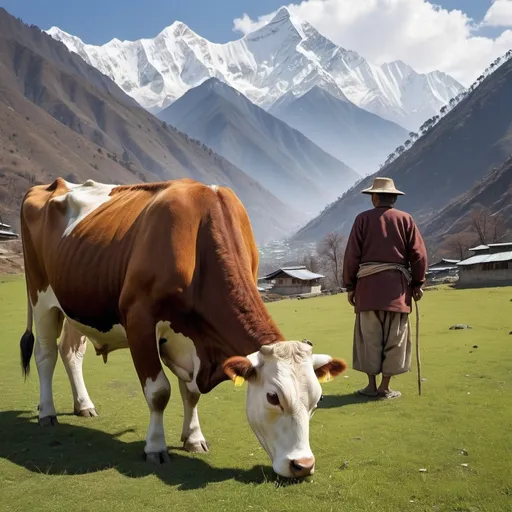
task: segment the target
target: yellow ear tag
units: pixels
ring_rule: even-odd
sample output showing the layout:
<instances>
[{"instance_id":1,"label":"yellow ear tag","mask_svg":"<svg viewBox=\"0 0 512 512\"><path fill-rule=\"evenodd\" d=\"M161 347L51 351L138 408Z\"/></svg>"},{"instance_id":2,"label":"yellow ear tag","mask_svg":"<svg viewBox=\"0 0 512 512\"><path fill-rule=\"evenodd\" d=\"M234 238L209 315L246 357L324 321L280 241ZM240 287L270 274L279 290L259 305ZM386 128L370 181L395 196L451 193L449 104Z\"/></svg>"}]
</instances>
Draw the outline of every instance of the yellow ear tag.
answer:
<instances>
[{"instance_id":1,"label":"yellow ear tag","mask_svg":"<svg viewBox=\"0 0 512 512\"><path fill-rule=\"evenodd\" d=\"M331 379L332 381L330 372L327 373L318 379L319 382L322 383L329 382Z\"/></svg>"},{"instance_id":2,"label":"yellow ear tag","mask_svg":"<svg viewBox=\"0 0 512 512\"><path fill-rule=\"evenodd\" d=\"M238 387L242 386L244 384L245 380L244 378L240 376L236 376L233 381L235 386Z\"/></svg>"}]
</instances>

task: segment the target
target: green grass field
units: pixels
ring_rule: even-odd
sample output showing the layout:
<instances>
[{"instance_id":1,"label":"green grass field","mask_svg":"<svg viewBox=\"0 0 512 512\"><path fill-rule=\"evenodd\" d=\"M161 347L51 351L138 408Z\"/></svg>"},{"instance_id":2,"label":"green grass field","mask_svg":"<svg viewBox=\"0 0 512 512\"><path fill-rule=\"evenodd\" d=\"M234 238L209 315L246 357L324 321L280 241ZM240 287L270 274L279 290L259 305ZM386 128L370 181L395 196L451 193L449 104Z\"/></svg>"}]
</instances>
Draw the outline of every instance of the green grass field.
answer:
<instances>
[{"instance_id":1,"label":"green grass field","mask_svg":"<svg viewBox=\"0 0 512 512\"><path fill-rule=\"evenodd\" d=\"M512 288L458 291L447 288L427 292L421 304L423 396L417 397L416 370L394 381L394 387L402 391L403 397L390 402L362 401L351 393L366 383L364 376L349 369L345 375L323 386L324 399L311 422L311 443L317 462L315 476L298 485L282 485L274 478L267 457L249 428L245 416L245 389L225 382L199 401L202 429L212 448L208 455L189 455L178 448L183 414L175 377L168 371L174 391L166 413L167 440L172 454L171 464L155 468L142 461L143 442L148 424L148 411L128 351L112 353L106 366L89 345L84 367L87 386L100 416L88 419L72 417L72 396L64 368L59 358L53 383L60 424L56 429L40 429L37 424L38 382L34 360L30 378L24 384L19 363L19 339L24 330L26 307L24 281L18 277L0 282L0 306L2 325L0 336L0 511L141 511L166 509L176 511L365 511L512 511L512 335ZM343 295L300 301L282 301L268 306L289 339L311 338L317 351L345 358L350 366L353 313ZM451 331L447 328L456 323L469 323L473 330Z\"/></svg>"}]
</instances>

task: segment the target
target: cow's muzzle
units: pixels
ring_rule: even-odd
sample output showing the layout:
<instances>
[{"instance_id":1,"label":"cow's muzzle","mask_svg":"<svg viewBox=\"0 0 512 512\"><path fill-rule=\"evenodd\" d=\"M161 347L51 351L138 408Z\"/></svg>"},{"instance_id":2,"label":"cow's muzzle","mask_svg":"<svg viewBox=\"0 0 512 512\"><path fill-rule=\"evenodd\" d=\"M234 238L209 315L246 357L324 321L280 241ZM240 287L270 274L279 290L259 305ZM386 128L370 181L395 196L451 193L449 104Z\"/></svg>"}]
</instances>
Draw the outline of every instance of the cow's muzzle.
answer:
<instances>
[{"instance_id":1,"label":"cow's muzzle","mask_svg":"<svg viewBox=\"0 0 512 512\"><path fill-rule=\"evenodd\" d=\"M290 470L292 477L297 478L301 478L309 476L313 474L315 466L315 461L314 457L305 457L300 459L290 460Z\"/></svg>"}]
</instances>

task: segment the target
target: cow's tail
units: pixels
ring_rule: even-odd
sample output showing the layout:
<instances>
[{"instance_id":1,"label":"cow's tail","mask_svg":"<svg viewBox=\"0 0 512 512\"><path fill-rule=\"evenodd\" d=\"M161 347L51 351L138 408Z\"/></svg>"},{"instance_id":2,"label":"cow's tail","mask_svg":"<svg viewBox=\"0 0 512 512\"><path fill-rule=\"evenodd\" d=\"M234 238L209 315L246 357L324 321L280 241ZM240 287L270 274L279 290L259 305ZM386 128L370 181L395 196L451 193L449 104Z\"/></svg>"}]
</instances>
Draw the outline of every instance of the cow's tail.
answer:
<instances>
[{"instance_id":1,"label":"cow's tail","mask_svg":"<svg viewBox=\"0 0 512 512\"><path fill-rule=\"evenodd\" d=\"M33 312L31 303L30 299L27 293L27 317L26 330L22 337L20 341L20 350L22 370L25 380L29 374L30 370L30 362L33 352L35 340L33 332Z\"/></svg>"},{"instance_id":2,"label":"cow's tail","mask_svg":"<svg viewBox=\"0 0 512 512\"><path fill-rule=\"evenodd\" d=\"M21 241L22 243L25 275L27 298L27 312L26 329L20 341L20 351L22 371L25 381L29 374L30 368L30 361L33 353L35 341L33 331L33 308L30 298L29 275L27 261L27 252L32 249L31 237L25 217L25 202L30 190L25 195L22 201L20 212Z\"/></svg>"}]
</instances>

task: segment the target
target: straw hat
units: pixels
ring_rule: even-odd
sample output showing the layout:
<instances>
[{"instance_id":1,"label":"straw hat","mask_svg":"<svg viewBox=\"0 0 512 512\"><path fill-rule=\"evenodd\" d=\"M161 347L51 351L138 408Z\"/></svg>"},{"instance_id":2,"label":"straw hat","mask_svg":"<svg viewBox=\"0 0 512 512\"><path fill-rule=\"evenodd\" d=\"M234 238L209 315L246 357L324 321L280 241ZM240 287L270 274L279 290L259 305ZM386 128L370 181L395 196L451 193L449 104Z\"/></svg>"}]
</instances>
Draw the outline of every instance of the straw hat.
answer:
<instances>
[{"instance_id":1,"label":"straw hat","mask_svg":"<svg viewBox=\"0 0 512 512\"><path fill-rule=\"evenodd\" d=\"M382 194L405 195L404 193L400 191L395 188L394 181L390 178L380 177L376 177L373 182L372 187L362 190L362 194L371 194L375 193Z\"/></svg>"}]
</instances>

